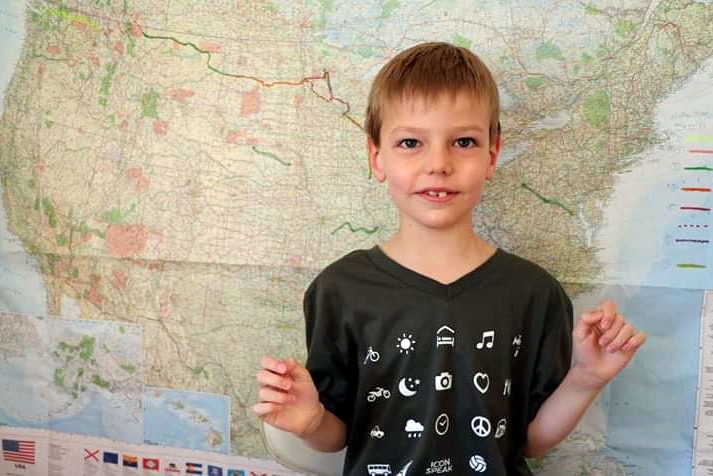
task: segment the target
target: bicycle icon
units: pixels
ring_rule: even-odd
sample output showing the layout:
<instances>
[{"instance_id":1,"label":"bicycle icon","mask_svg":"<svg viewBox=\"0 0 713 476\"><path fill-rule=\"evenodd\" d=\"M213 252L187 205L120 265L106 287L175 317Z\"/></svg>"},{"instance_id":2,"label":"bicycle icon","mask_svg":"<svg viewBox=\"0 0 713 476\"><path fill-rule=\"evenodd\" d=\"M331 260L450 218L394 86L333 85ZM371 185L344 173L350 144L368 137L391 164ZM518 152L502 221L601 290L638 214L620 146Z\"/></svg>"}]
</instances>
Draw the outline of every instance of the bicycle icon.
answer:
<instances>
[{"instance_id":1,"label":"bicycle icon","mask_svg":"<svg viewBox=\"0 0 713 476\"><path fill-rule=\"evenodd\" d=\"M376 389L369 392L367 399L368 402L375 402L378 397L382 397L386 399L390 398L390 391L381 387L376 387Z\"/></svg>"},{"instance_id":2,"label":"bicycle icon","mask_svg":"<svg viewBox=\"0 0 713 476\"><path fill-rule=\"evenodd\" d=\"M363 363L365 365L366 365L368 361L375 362L377 362L380 358L380 354L377 352L373 350L372 346L368 346L366 357Z\"/></svg>"}]
</instances>

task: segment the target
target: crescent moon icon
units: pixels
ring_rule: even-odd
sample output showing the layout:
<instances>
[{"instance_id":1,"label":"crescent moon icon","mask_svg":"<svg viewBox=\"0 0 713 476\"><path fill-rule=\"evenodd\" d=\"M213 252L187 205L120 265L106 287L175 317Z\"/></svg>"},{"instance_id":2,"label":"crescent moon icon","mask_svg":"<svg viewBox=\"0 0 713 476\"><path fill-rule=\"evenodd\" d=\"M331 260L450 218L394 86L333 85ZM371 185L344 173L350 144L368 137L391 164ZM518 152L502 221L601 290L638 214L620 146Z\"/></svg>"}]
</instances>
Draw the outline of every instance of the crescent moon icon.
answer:
<instances>
[{"instance_id":1,"label":"crescent moon icon","mask_svg":"<svg viewBox=\"0 0 713 476\"><path fill-rule=\"evenodd\" d=\"M399 383L398 387L399 391L403 396L408 397L414 396L417 392L409 389L406 385L406 378L402 378L399 382Z\"/></svg>"}]
</instances>

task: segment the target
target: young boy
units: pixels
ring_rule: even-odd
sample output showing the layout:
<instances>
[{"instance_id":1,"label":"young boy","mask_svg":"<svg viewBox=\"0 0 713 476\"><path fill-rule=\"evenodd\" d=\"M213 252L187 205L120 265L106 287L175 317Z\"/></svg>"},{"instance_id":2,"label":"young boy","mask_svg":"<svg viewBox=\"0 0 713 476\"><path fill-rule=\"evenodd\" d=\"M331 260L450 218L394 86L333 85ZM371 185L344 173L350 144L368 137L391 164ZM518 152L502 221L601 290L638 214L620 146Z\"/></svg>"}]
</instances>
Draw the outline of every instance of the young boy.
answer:
<instances>
[{"instance_id":1,"label":"young boy","mask_svg":"<svg viewBox=\"0 0 713 476\"><path fill-rule=\"evenodd\" d=\"M498 89L487 67L469 50L442 43L425 43L403 51L384 66L373 82L366 115L368 156L376 178L387 183L400 218L397 232L379 247L352 252L326 268L307 289L304 302L308 355L305 369L293 359L264 358L257 379L261 387L254 411L267 423L300 436L311 448L331 452L347 447L344 475L468 474L531 475L524 458L541 455L568 436L599 391L627 364L637 349L645 342L645 335L632 329L610 301L582 315L573 330L571 302L558 282L538 266L492 246L473 231L472 214L486 182L492 178L501 146Z\"/></svg>"}]
</instances>

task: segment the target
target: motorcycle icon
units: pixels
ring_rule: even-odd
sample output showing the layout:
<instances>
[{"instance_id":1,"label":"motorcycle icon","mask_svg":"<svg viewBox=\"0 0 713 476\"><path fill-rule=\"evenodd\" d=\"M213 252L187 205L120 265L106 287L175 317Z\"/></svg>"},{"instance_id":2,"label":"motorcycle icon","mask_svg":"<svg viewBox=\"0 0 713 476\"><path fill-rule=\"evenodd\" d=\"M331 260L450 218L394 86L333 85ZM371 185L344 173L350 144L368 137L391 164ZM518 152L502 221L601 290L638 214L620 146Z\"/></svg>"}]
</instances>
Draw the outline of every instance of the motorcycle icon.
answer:
<instances>
[{"instance_id":1,"label":"motorcycle icon","mask_svg":"<svg viewBox=\"0 0 713 476\"><path fill-rule=\"evenodd\" d=\"M375 402L378 397L382 397L386 399L390 398L390 391L381 387L376 387L376 389L369 392L367 399L368 402Z\"/></svg>"}]
</instances>

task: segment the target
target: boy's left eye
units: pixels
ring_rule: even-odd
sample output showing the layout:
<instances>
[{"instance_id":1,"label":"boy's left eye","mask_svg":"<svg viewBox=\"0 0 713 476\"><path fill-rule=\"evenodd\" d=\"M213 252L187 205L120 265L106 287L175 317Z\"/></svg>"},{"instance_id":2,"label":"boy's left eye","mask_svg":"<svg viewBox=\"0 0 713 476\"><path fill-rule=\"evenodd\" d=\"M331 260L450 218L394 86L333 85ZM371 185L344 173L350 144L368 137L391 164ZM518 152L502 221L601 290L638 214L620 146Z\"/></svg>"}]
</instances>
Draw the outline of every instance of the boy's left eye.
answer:
<instances>
[{"instance_id":1,"label":"boy's left eye","mask_svg":"<svg viewBox=\"0 0 713 476\"><path fill-rule=\"evenodd\" d=\"M455 145L456 145L461 148L468 148L476 146L476 140L470 137L462 137L457 139L456 138Z\"/></svg>"}]
</instances>

